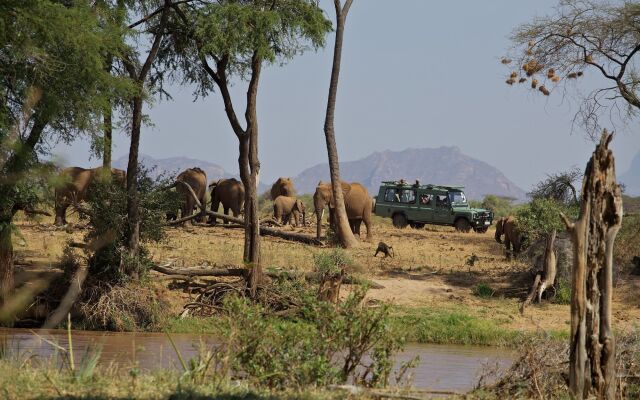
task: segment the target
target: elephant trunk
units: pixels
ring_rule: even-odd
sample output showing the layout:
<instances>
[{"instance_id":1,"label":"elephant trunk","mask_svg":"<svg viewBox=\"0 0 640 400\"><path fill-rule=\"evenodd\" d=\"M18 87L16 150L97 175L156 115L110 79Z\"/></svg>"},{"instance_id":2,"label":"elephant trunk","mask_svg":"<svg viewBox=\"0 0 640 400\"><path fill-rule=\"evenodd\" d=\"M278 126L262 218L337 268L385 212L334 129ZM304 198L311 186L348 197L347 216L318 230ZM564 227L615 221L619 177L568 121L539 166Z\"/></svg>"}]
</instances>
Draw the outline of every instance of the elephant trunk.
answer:
<instances>
[{"instance_id":1,"label":"elephant trunk","mask_svg":"<svg viewBox=\"0 0 640 400\"><path fill-rule=\"evenodd\" d=\"M502 236L501 232L498 230L496 230L495 234L495 238L496 242L502 244L501 236Z\"/></svg>"}]
</instances>

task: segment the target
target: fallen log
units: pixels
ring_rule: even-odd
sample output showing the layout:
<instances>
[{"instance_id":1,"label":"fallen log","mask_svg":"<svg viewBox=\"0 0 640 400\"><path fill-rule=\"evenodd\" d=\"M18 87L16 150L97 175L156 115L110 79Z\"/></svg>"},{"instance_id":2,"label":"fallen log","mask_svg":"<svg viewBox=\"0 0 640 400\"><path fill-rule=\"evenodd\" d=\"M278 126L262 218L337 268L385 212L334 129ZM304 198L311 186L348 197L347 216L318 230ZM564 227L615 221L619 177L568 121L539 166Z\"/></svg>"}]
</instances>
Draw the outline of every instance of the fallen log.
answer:
<instances>
[{"instance_id":1,"label":"fallen log","mask_svg":"<svg viewBox=\"0 0 640 400\"><path fill-rule=\"evenodd\" d=\"M285 232L277 229L261 226L260 231L260 236L271 236L312 245L320 246L324 245L321 241L312 236L291 232ZM207 210L205 214L239 225L239 227L244 227L244 221L243 219L230 216L220 213ZM195 213L194 215L182 218L166 223L167 226L174 226L198 217L201 215ZM272 221L268 222L272 224Z\"/></svg>"},{"instance_id":2,"label":"fallen log","mask_svg":"<svg viewBox=\"0 0 640 400\"><path fill-rule=\"evenodd\" d=\"M150 269L163 274L174 276L178 279L187 279L195 277L245 277L248 273L248 269L234 266L230 266L225 268L170 268L166 266L153 265ZM319 283L321 279L321 274L312 272L308 273L301 273L297 271L267 271L263 274L273 279L283 278L292 279L303 277L309 282L315 283ZM383 289L384 286L369 280L351 275L345 275L342 281L344 284L359 285L366 285L373 289Z\"/></svg>"}]
</instances>

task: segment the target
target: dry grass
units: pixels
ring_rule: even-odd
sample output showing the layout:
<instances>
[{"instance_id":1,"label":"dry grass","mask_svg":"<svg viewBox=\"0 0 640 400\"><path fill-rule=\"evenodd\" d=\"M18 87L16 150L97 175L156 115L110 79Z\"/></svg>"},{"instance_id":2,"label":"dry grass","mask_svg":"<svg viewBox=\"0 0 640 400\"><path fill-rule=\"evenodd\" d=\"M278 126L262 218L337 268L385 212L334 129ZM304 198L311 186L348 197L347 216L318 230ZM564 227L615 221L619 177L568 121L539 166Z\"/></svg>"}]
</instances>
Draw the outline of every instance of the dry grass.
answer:
<instances>
[{"instance_id":1,"label":"dry grass","mask_svg":"<svg viewBox=\"0 0 640 400\"><path fill-rule=\"evenodd\" d=\"M569 306L549 303L536 304L529 308L523 317L518 311L519 303L531 285L530 267L518 261L506 261L502 245L495 242L492 230L484 234L455 232L453 228L432 226L419 230L409 229L399 230L392 227L387 219L374 217L374 239L369 242L363 241L355 248L348 251L358 270L386 288L369 291L371 300L389 301L399 306L418 309L422 307L463 310L472 316L491 320L510 330L567 332L569 324ZM173 260L175 267L213 265L242 265L243 230L219 227L197 226L169 228L167 242L150 246L151 256L158 264ZM38 222L21 220L18 224L25 243L16 246L20 262L30 264L27 269L40 268L47 269L59 259L68 240L81 241L84 233L79 229L69 232L54 229L49 218ZM313 256L327 249L295 243L272 237L263 237L262 242L262 262L264 267L309 271L313 268ZM614 298L614 324L618 329L629 330L640 317L640 310L636 307L629 307L628 302L640 284L640 278L626 275L618 284ZM381 240L394 247L395 258L373 258L377 244ZM474 295L479 284L490 288L495 292L491 298L484 298ZM189 295L171 290L172 302L186 302ZM311 235L315 234L315 224L302 228L282 228ZM478 259L472 266L467 262L474 253Z\"/></svg>"}]
</instances>

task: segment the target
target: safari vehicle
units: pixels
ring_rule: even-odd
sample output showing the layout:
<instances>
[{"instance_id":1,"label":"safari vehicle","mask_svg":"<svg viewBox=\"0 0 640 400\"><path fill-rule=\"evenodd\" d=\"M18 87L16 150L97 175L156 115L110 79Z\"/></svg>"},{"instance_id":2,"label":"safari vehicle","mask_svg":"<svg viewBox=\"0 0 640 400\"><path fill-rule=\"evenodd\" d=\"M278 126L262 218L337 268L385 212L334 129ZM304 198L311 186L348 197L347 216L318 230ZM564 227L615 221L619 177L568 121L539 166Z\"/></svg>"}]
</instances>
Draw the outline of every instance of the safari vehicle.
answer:
<instances>
[{"instance_id":1,"label":"safari vehicle","mask_svg":"<svg viewBox=\"0 0 640 400\"><path fill-rule=\"evenodd\" d=\"M426 224L453 226L459 231L468 232L472 229L480 233L485 233L493 221L493 214L490 210L471 208L468 203L462 187L430 185L410 184L402 181L388 181L382 182L376 199L375 214L379 216L391 218L395 227L404 228L408 225L414 228L422 228Z\"/></svg>"}]
</instances>

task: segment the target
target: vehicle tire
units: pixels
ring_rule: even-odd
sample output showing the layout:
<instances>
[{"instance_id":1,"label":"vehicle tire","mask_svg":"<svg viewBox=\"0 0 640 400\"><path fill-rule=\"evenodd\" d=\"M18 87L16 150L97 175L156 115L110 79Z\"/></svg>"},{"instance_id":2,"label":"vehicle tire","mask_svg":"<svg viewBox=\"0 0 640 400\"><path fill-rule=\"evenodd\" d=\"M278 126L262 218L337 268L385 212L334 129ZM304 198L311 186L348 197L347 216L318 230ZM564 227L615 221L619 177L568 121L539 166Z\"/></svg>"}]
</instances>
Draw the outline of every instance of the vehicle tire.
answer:
<instances>
[{"instance_id":1,"label":"vehicle tire","mask_svg":"<svg viewBox=\"0 0 640 400\"><path fill-rule=\"evenodd\" d=\"M410 224L411 228L416 229L420 229L424 228L425 224L424 223L412 222Z\"/></svg>"},{"instance_id":2,"label":"vehicle tire","mask_svg":"<svg viewBox=\"0 0 640 400\"><path fill-rule=\"evenodd\" d=\"M486 233L488 229L488 227L483 227L475 229L475 233L476 232L480 234Z\"/></svg>"},{"instance_id":3,"label":"vehicle tire","mask_svg":"<svg viewBox=\"0 0 640 400\"><path fill-rule=\"evenodd\" d=\"M471 230L471 226L469 222L466 218L459 218L459 219L455 221L455 225L456 231L467 233Z\"/></svg>"},{"instance_id":4,"label":"vehicle tire","mask_svg":"<svg viewBox=\"0 0 640 400\"><path fill-rule=\"evenodd\" d=\"M393 215L393 219L392 219L394 228L395 227L401 229L405 228L408 224L408 223L407 219L405 215L400 213L398 213Z\"/></svg>"}]
</instances>

